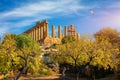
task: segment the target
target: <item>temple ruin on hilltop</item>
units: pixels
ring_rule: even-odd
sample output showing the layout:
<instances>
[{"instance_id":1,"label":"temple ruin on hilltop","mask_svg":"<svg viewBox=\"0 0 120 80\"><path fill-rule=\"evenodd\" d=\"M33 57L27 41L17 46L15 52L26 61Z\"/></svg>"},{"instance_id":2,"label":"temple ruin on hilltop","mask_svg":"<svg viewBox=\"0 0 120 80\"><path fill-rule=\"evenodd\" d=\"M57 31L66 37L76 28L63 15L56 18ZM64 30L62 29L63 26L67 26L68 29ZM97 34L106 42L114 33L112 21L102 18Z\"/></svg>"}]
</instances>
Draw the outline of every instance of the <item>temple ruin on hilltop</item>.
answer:
<instances>
[{"instance_id":1,"label":"temple ruin on hilltop","mask_svg":"<svg viewBox=\"0 0 120 80\"><path fill-rule=\"evenodd\" d=\"M74 36L77 40L81 37L80 36L77 32L76 34L76 30L74 26L75 25L65 26L64 29L64 35L61 30L61 26L58 26L58 37L56 37L55 28L53 24L52 27L52 36L51 38L48 34L48 21L46 20L42 22L37 22L35 26L28 30L23 33L25 33L29 35L32 39L39 42L41 46L42 45L47 45L56 44L54 43L59 44L61 43L61 39L65 36L69 35Z\"/></svg>"}]
</instances>

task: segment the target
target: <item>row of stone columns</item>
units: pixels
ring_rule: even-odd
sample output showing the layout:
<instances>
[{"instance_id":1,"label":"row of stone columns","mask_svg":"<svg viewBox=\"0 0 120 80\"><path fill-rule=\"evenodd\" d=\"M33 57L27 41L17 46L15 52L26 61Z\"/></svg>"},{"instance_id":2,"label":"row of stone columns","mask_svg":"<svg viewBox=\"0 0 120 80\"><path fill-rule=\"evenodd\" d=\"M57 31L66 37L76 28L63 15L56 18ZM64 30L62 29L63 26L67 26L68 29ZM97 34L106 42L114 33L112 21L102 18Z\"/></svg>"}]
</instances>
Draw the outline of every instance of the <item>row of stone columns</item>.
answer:
<instances>
[{"instance_id":1,"label":"row of stone columns","mask_svg":"<svg viewBox=\"0 0 120 80\"><path fill-rule=\"evenodd\" d=\"M64 34L62 34L61 30L61 26L58 26L58 38L62 39L63 37L69 35L73 36L77 39L79 39L79 35L80 36L77 32L76 34L76 31L73 25L72 25L68 28L66 25L64 28ZM52 25L52 38L55 38L56 36L54 28L54 25Z\"/></svg>"},{"instance_id":2,"label":"row of stone columns","mask_svg":"<svg viewBox=\"0 0 120 80\"><path fill-rule=\"evenodd\" d=\"M43 39L48 36L48 25L47 21L45 21L41 23L36 25L33 29L29 30L29 32L28 33L31 38L36 41Z\"/></svg>"},{"instance_id":3,"label":"row of stone columns","mask_svg":"<svg viewBox=\"0 0 120 80\"><path fill-rule=\"evenodd\" d=\"M26 33L30 34L29 35L33 40L38 41L42 39L45 39L48 35L48 23L45 19L45 21L40 23L41 22L37 22L36 26L26 32ZM69 27L65 26L64 31L64 35L63 35L61 30L61 26L58 26L58 38L62 39L62 37L69 35L75 36L75 38L79 39L80 37L80 35L76 33L76 28L75 30L74 25L70 25ZM54 25L52 25L52 37L55 38L56 36L54 28Z\"/></svg>"}]
</instances>

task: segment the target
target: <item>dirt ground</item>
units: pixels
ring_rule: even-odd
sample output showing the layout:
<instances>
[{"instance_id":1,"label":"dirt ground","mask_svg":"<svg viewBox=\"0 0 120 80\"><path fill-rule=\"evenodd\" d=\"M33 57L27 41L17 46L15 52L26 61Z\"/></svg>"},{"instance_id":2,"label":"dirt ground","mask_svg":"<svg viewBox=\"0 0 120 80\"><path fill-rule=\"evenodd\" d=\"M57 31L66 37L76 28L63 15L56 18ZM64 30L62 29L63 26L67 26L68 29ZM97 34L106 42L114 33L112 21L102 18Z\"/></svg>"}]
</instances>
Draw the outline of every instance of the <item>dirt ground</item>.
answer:
<instances>
[{"instance_id":1,"label":"dirt ground","mask_svg":"<svg viewBox=\"0 0 120 80\"><path fill-rule=\"evenodd\" d=\"M57 74L55 75L42 77L34 77L36 78L32 77L26 78L27 77L22 77L18 80L75 80L75 78L67 77L62 77L61 74ZM120 80L120 79L116 79L113 75L110 75L104 78L98 79L95 80ZM79 78L79 80L87 80L87 78Z\"/></svg>"}]
</instances>

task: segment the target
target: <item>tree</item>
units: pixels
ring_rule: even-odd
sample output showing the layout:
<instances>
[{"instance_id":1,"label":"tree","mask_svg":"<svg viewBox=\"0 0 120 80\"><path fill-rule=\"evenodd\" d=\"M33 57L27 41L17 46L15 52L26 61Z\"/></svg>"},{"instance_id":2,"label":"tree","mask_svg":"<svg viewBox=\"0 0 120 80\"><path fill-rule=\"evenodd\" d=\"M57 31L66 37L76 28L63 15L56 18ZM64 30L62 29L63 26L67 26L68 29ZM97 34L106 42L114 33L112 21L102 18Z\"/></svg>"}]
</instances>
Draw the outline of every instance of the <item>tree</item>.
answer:
<instances>
[{"instance_id":1,"label":"tree","mask_svg":"<svg viewBox=\"0 0 120 80\"><path fill-rule=\"evenodd\" d=\"M62 40L62 44L63 44L75 41L75 37L73 36L68 35L68 36L63 37Z\"/></svg>"},{"instance_id":2,"label":"tree","mask_svg":"<svg viewBox=\"0 0 120 80\"><path fill-rule=\"evenodd\" d=\"M113 60L112 58L114 65L120 65L120 33L116 30L118 29L113 29L109 27L106 28L104 28L95 33L94 35L97 41L99 40L99 42L104 39L106 39L111 43L113 48L117 48L119 50L117 52L113 52L113 57L112 55ZM116 68L114 70L117 70L117 67L118 67L120 66L116 66ZM119 53L119 54L118 55L118 53Z\"/></svg>"},{"instance_id":3,"label":"tree","mask_svg":"<svg viewBox=\"0 0 120 80\"><path fill-rule=\"evenodd\" d=\"M90 78L92 78L92 80L96 79L95 78L94 67L98 67L100 70L100 68L104 68L105 70L110 68L112 69L117 65L112 64L114 63L113 61L113 57L112 59L113 53L117 54L115 53L119 50L118 49L113 47L111 43L106 39L104 39L99 42L99 40L94 41L90 39L80 39L80 40L69 43L64 44L60 45L58 45L57 49L59 49L59 53L54 56L51 57L55 57L54 59L58 61L60 63L61 63L65 62L74 66L75 66L75 70L76 68L79 73L79 71L76 66L79 66L84 65L85 67L89 67L87 68L91 71L90 74Z\"/></svg>"},{"instance_id":4,"label":"tree","mask_svg":"<svg viewBox=\"0 0 120 80\"><path fill-rule=\"evenodd\" d=\"M91 72L90 76L91 75L92 80L94 80L95 79L95 72L94 72L94 67L97 67L99 70L100 68L104 68L104 70L107 70L107 69L114 69L117 66L117 64L115 64L116 62L118 63L116 59L114 60L113 56L116 54L118 54L119 53L119 49L115 47L113 47L113 45L109 41L108 39L101 39L101 41L97 40L96 41L93 41L91 39L88 39L86 40L86 45L84 45L84 48L85 48L84 51L88 55L88 60L87 63L85 63L85 66L88 67L88 69L90 69ZM113 61L116 61L116 62Z\"/></svg>"},{"instance_id":5,"label":"tree","mask_svg":"<svg viewBox=\"0 0 120 80\"><path fill-rule=\"evenodd\" d=\"M119 39L120 41L120 33L116 30L118 29L113 29L109 27L105 27L107 28L104 28L95 33L94 35L96 39L101 40L104 38L104 39L108 39L112 44L115 44L120 42Z\"/></svg>"},{"instance_id":6,"label":"tree","mask_svg":"<svg viewBox=\"0 0 120 80\"><path fill-rule=\"evenodd\" d=\"M2 61L2 63L0 63L0 69L2 72L6 72L7 73L11 71L14 71L19 73L15 76L15 80L18 80L19 77L28 70L28 71L37 72L40 67L40 47L37 42L33 41L30 37L27 36L22 34L21 35L17 35L7 34L6 35L0 47L1 50L0 55L1 59L0 57L0 61Z\"/></svg>"},{"instance_id":7,"label":"tree","mask_svg":"<svg viewBox=\"0 0 120 80\"><path fill-rule=\"evenodd\" d=\"M85 47L84 49L84 45L86 44L86 41L81 39L82 40L75 41L73 42L60 45L57 46L57 48L59 51L59 53L55 54L51 54L53 59L59 63L59 64L64 63L66 63L74 66L77 73L77 80L79 75L79 70L77 66L84 65L88 60L88 55L86 55L86 53L84 51Z\"/></svg>"},{"instance_id":8,"label":"tree","mask_svg":"<svg viewBox=\"0 0 120 80\"><path fill-rule=\"evenodd\" d=\"M15 78L18 79L21 74L24 73L25 73L25 71L29 68L33 68L31 69L38 71L35 69L39 69L40 65L38 65L40 62L39 58L40 60L40 46L37 44L39 43L37 43L30 38L30 37L23 35L18 35L18 37L17 35L15 39L17 43L16 42L17 45L18 52L19 51L22 53L20 54L16 57L20 57L20 59L24 61L24 64L21 65L23 65L22 68L23 68L20 72Z\"/></svg>"},{"instance_id":9,"label":"tree","mask_svg":"<svg viewBox=\"0 0 120 80\"><path fill-rule=\"evenodd\" d=\"M10 35L11 34L6 34L6 35L3 41L0 46L0 63L1 61L0 66L0 71L4 74L6 74L14 68L12 68L13 60L12 62L13 59L17 60L19 59L16 59L16 55L15 50L16 46L14 38L16 36L12 34Z\"/></svg>"}]
</instances>

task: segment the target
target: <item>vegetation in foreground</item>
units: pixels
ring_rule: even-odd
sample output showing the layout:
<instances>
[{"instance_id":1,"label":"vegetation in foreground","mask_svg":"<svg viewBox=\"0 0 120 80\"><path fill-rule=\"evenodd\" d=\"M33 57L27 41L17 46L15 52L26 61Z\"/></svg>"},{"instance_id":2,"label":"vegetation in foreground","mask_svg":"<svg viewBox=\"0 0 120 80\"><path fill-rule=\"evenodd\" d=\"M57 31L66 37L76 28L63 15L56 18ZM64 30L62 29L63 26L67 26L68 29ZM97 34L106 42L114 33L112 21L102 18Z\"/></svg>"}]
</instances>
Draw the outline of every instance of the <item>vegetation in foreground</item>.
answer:
<instances>
[{"instance_id":1,"label":"vegetation in foreground","mask_svg":"<svg viewBox=\"0 0 120 80\"><path fill-rule=\"evenodd\" d=\"M100 76L102 73L104 76L104 73L107 74L111 72L114 72L116 76L116 74L119 68L120 62L120 35L118 31L114 29L112 29L108 27L109 28L104 28L102 29L98 32L94 34L95 39L91 39L87 36L82 36L80 40L68 39L70 37L64 37L62 41L63 41L63 44L55 46L54 48L58 49L60 51L56 54L51 54L52 59L54 59L57 63L61 64L61 68L62 67L64 72L61 73L65 74L65 70L67 74L71 73L75 73L77 77L76 79L78 80L79 76L86 75L89 79L94 80L95 80L95 74L98 74L96 75L97 77ZM67 40L69 41L64 41ZM69 70L66 69L68 68ZM74 41L71 41L72 40Z\"/></svg>"},{"instance_id":2,"label":"vegetation in foreground","mask_svg":"<svg viewBox=\"0 0 120 80\"><path fill-rule=\"evenodd\" d=\"M18 35L10 34L6 34L4 39L2 43L0 45L0 71L3 75L4 73L4 78L6 79L11 76L8 75L12 74L14 78L14 80L18 80L19 78L22 74L26 74L28 73L32 75L32 74L37 75L39 73L46 72L42 69L48 70L46 69L45 68L41 63L41 49L37 42L33 41L31 38L26 35L22 34Z\"/></svg>"},{"instance_id":3,"label":"vegetation in foreground","mask_svg":"<svg viewBox=\"0 0 120 80\"><path fill-rule=\"evenodd\" d=\"M116 77L118 70L119 72L120 60L120 35L118 31L114 29L108 28L103 28L98 32L94 34L94 39L89 38L88 36L84 36L79 40L75 40L75 38L73 37L67 36L62 39L62 44L58 45L53 45L49 48L52 49L56 49L59 51L55 52L51 52L50 56L53 62L54 63L58 63L60 68L59 69L59 70L62 74L63 77L68 75L75 76L72 74L76 74L76 80L80 79L79 78L79 77L86 76L88 79L95 80L95 78L98 78L104 75L109 73L114 72L115 76ZM3 41L0 44L0 73L4 75L3 78L5 79L9 79L9 78L12 74L14 78L14 80L18 80L19 79L21 75L25 74L28 75L28 74L33 75L34 73L34 77L39 76L49 75L50 73L50 68L46 67L50 65L46 64L46 65L42 63L41 54L41 49L38 43L32 40L31 38L24 34L17 35L11 34L6 34Z\"/></svg>"}]
</instances>

